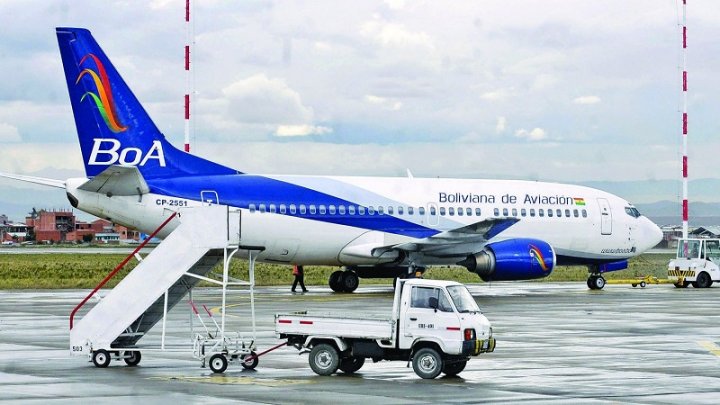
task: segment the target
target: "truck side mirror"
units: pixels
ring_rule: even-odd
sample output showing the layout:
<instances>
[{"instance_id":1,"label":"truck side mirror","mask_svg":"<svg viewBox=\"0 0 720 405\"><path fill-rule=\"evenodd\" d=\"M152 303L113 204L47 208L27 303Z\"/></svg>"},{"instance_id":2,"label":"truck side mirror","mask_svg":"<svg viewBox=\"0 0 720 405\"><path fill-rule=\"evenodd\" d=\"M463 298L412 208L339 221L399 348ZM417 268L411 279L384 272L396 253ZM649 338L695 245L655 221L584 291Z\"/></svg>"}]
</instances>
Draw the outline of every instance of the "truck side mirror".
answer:
<instances>
[{"instance_id":1,"label":"truck side mirror","mask_svg":"<svg viewBox=\"0 0 720 405\"><path fill-rule=\"evenodd\" d=\"M429 297L428 302L428 306L433 309L437 311L437 310L439 306L439 302L437 297Z\"/></svg>"}]
</instances>

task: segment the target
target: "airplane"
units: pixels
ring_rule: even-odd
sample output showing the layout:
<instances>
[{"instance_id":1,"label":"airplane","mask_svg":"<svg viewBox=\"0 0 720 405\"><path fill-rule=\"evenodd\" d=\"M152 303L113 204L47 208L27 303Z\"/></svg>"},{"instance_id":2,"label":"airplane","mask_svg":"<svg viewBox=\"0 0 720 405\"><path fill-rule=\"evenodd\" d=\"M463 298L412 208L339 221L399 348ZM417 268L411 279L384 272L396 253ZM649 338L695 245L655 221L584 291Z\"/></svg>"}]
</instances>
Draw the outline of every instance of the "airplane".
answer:
<instances>
[{"instance_id":1,"label":"airplane","mask_svg":"<svg viewBox=\"0 0 720 405\"><path fill-rule=\"evenodd\" d=\"M486 281L525 280L547 277L558 265L587 265L589 289L602 289L606 283L602 273L627 268L629 259L655 246L662 238L661 230L626 200L606 192L584 186L533 181L432 178L401 178L247 174L178 149L168 142L88 30L79 28L56 28L56 32L87 177L58 180L11 174L1 176L65 189L72 207L149 234L163 222L169 211L206 204L222 204L240 212L242 244L265 247L256 259L261 262L285 264L344 266L329 277L329 286L336 292L354 292L361 278L407 278L421 276L430 265L462 266ZM177 219L158 236L165 237L178 225ZM240 250L239 255L247 257L249 252Z\"/></svg>"}]
</instances>

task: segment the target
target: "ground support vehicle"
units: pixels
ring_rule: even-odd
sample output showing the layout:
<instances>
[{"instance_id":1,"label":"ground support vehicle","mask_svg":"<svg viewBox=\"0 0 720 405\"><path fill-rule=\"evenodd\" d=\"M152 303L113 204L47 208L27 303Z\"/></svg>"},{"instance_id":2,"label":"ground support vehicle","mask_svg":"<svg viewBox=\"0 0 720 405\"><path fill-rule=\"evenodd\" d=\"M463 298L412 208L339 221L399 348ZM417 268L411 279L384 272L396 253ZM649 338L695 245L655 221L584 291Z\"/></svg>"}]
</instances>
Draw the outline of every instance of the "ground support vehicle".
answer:
<instances>
[{"instance_id":1,"label":"ground support vehicle","mask_svg":"<svg viewBox=\"0 0 720 405\"><path fill-rule=\"evenodd\" d=\"M720 239L690 239L679 239L676 258L670 261L668 265L668 279L674 282L674 285L679 288L686 288L689 284L696 288L709 288L716 281L720 281Z\"/></svg>"},{"instance_id":2,"label":"ground support vehicle","mask_svg":"<svg viewBox=\"0 0 720 405\"><path fill-rule=\"evenodd\" d=\"M398 360L411 362L415 373L422 378L431 379L443 373L452 377L462 372L471 356L494 351L496 343L490 323L480 311L474 299L465 286L457 282L419 279L400 280L396 288L391 316L386 318L337 314L311 314L304 312L277 314L275 318L276 334L282 339L287 339L287 344L309 354L309 364L313 371L320 375L330 375L340 370L346 373L354 373L362 367L367 359L377 362L383 360Z\"/></svg>"},{"instance_id":3,"label":"ground support vehicle","mask_svg":"<svg viewBox=\"0 0 720 405\"><path fill-rule=\"evenodd\" d=\"M632 279L615 279L607 280L607 284L630 284L633 288L638 287L644 288L650 284L673 284L682 283L683 279L681 276L679 280L659 279L654 276L643 276Z\"/></svg>"}]
</instances>

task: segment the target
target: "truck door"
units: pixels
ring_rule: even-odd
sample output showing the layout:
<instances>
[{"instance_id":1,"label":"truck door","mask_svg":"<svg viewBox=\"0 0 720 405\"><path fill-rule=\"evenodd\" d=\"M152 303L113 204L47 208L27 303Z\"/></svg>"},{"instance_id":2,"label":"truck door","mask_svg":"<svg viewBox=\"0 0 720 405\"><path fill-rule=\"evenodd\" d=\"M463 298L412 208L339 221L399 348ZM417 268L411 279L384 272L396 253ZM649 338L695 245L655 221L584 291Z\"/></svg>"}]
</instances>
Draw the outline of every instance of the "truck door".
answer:
<instances>
[{"instance_id":1,"label":"truck door","mask_svg":"<svg viewBox=\"0 0 720 405\"><path fill-rule=\"evenodd\" d=\"M603 198L598 198L597 200L599 205L601 218L601 235L612 235L612 215L610 205L607 199Z\"/></svg>"},{"instance_id":2,"label":"truck door","mask_svg":"<svg viewBox=\"0 0 720 405\"><path fill-rule=\"evenodd\" d=\"M418 286L413 286L410 295L410 302L404 305L405 313L401 320L403 328L400 332L399 342L401 348L409 348L416 339L433 337L442 341L457 340L462 332L459 328L460 322L458 316L454 311L445 291L441 288ZM432 300L437 300L437 309L431 307Z\"/></svg>"}]
</instances>

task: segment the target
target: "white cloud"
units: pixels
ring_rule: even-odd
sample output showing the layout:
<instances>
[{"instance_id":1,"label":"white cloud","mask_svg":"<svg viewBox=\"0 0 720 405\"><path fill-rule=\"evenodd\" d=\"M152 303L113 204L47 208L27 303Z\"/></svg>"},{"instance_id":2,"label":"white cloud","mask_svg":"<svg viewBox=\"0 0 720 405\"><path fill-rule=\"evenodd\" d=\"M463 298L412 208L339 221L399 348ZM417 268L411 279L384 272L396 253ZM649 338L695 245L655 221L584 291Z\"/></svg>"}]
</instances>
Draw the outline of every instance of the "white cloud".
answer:
<instances>
[{"instance_id":1,"label":"white cloud","mask_svg":"<svg viewBox=\"0 0 720 405\"><path fill-rule=\"evenodd\" d=\"M510 97L511 93L510 89L497 89L497 90L486 92L480 95L480 98L489 101L501 101L506 99Z\"/></svg>"},{"instance_id":2,"label":"white cloud","mask_svg":"<svg viewBox=\"0 0 720 405\"><path fill-rule=\"evenodd\" d=\"M520 129L515 132L515 136L522 139L526 139L530 141L540 141L546 139L547 136L546 131L541 128L535 128L528 132L526 129Z\"/></svg>"},{"instance_id":3,"label":"white cloud","mask_svg":"<svg viewBox=\"0 0 720 405\"><path fill-rule=\"evenodd\" d=\"M371 104L383 106L385 108L391 110L396 111L402 108L403 104L401 101L373 95L365 95L364 100Z\"/></svg>"},{"instance_id":4,"label":"white cloud","mask_svg":"<svg viewBox=\"0 0 720 405\"><path fill-rule=\"evenodd\" d=\"M384 0L384 1L390 9L393 9L398 10L403 9L406 5L406 0Z\"/></svg>"},{"instance_id":5,"label":"white cloud","mask_svg":"<svg viewBox=\"0 0 720 405\"><path fill-rule=\"evenodd\" d=\"M319 135L323 135L328 134L333 132L332 128L323 126L303 125L280 125L277 129L275 134L280 137L293 137L300 136Z\"/></svg>"},{"instance_id":6,"label":"white cloud","mask_svg":"<svg viewBox=\"0 0 720 405\"><path fill-rule=\"evenodd\" d=\"M601 98L597 96L593 96L592 95L588 96L583 96L575 98L573 101L574 104L588 105L589 104L596 104L601 102Z\"/></svg>"},{"instance_id":7,"label":"white cloud","mask_svg":"<svg viewBox=\"0 0 720 405\"><path fill-rule=\"evenodd\" d=\"M18 130L15 126L5 123L0 123L0 142L20 142L21 138Z\"/></svg>"},{"instance_id":8,"label":"white cloud","mask_svg":"<svg viewBox=\"0 0 720 405\"><path fill-rule=\"evenodd\" d=\"M361 35L370 38L384 46L389 47L403 47L414 46L419 47L434 48L432 41L429 35L423 32L414 32L409 30L402 24L389 23L381 20L373 20L363 24L360 31Z\"/></svg>"},{"instance_id":9,"label":"white cloud","mask_svg":"<svg viewBox=\"0 0 720 405\"><path fill-rule=\"evenodd\" d=\"M498 116L500 117L497 117L497 121L495 131L496 129L496 133L500 134L506 131L506 117L502 116Z\"/></svg>"},{"instance_id":10,"label":"white cloud","mask_svg":"<svg viewBox=\"0 0 720 405\"><path fill-rule=\"evenodd\" d=\"M304 106L299 93L289 87L284 80L268 78L263 72L235 82L224 88L222 92L229 102L227 113L230 119L247 123L288 124L305 124L311 121L313 116L312 109Z\"/></svg>"}]
</instances>

